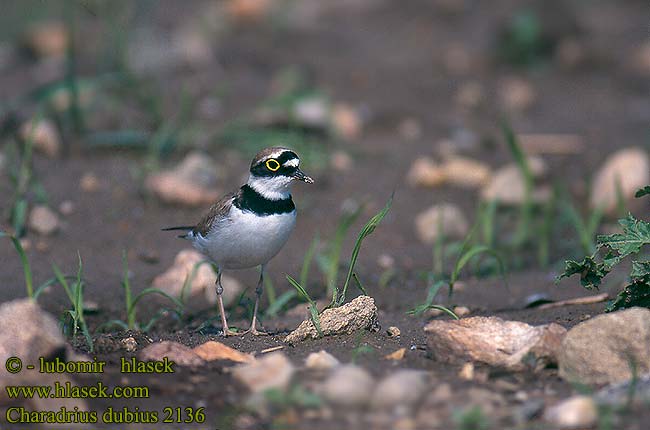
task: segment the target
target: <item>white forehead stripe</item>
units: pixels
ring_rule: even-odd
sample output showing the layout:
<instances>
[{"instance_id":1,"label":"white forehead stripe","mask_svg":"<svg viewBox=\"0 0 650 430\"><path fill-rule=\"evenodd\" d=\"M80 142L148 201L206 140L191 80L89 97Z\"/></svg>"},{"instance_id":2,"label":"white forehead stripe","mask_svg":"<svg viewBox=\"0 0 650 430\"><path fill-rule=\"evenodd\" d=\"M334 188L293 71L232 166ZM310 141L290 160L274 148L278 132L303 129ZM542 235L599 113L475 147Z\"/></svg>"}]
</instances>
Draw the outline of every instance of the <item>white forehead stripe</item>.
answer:
<instances>
[{"instance_id":1,"label":"white forehead stripe","mask_svg":"<svg viewBox=\"0 0 650 430\"><path fill-rule=\"evenodd\" d=\"M277 158L287 150L278 150L268 155L265 159L266 160L273 158Z\"/></svg>"},{"instance_id":2,"label":"white forehead stripe","mask_svg":"<svg viewBox=\"0 0 650 430\"><path fill-rule=\"evenodd\" d=\"M282 165L292 167L297 167L299 164L299 160L298 158L294 158L289 160L288 160Z\"/></svg>"}]
</instances>

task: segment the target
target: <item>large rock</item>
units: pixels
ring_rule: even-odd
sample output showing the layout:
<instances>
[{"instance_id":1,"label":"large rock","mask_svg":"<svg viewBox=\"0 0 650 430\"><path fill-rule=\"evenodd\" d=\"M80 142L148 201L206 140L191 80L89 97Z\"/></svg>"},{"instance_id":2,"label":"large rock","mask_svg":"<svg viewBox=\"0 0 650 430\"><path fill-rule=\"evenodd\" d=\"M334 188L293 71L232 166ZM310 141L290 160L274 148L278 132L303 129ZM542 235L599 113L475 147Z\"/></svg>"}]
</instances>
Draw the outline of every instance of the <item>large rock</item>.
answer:
<instances>
[{"instance_id":1,"label":"large rock","mask_svg":"<svg viewBox=\"0 0 650 430\"><path fill-rule=\"evenodd\" d=\"M216 275L209 263L200 264L207 258L197 251L192 249L187 249L179 252L175 258L172 266L168 268L165 272L157 276L152 282L152 287L159 289L174 297L180 297L185 283L198 263L199 265L192 280L189 284L185 293L187 297L200 295L204 295L208 303L212 304L216 303L216 286L215 288ZM223 297L225 307L228 306L238 298L244 288L238 280L222 274L222 284L224 288Z\"/></svg>"},{"instance_id":2,"label":"large rock","mask_svg":"<svg viewBox=\"0 0 650 430\"><path fill-rule=\"evenodd\" d=\"M196 206L212 203L219 197L219 192L214 189L218 181L215 164L208 156L199 152L190 152L179 165L174 168L157 173L147 178L146 183L146 188L166 203Z\"/></svg>"},{"instance_id":3,"label":"large rock","mask_svg":"<svg viewBox=\"0 0 650 430\"><path fill-rule=\"evenodd\" d=\"M627 310L601 315L588 320L572 328L567 334L563 341L559 357L559 366L560 376L571 381L589 384L599 384L626 381L631 378L635 372L639 375L650 372L650 310L643 308L633 308Z\"/></svg>"},{"instance_id":4,"label":"large rock","mask_svg":"<svg viewBox=\"0 0 650 430\"><path fill-rule=\"evenodd\" d=\"M452 204L442 203L431 206L426 210L418 214L415 219L415 226L418 237L423 243L431 244L435 242L439 235L441 235L446 238L462 238L467 235L469 228L469 224L462 211L456 206Z\"/></svg>"},{"instance_id":5,"label":"large rock","mask_svg":"<svg viewBox=\"0 0 650 430\"><path fill-rule=\"evenodd\" d=\"M0 357L0 363L4 364L9 357L18 357L26 364L37 365L40 357L53 358L65 354L65 340L60 331L58 321L52 316L44 311L34 302L28 299L21 299L3 303L0 307ZM5 374L4 370L0 375Z\"/></svg>"},{"instance_id":6,"label":"large rock","mask_svg":"<svg viewBox=\"0 0 650 430\"><path fill-rule=\"evenodd\" d=\"M650 160L646 151L639 148L627 148L610 155L594 176L590 201L592 209L598 208L610 214L616 211L619 198L629 201L638 189L650 184Z\"/></svg>"},{"instance_id":7,"label":"large rock","mask_svg":"<svg viewBox=\"0 0 650 430\"><path fill-rule=\"evenodd\" d=\"M524 370L531 365L536 369L556 362L562 340L567 330L558 324L534 326L518 321L507 321L497 317L471 317L458 320L433 320L425 327L429 350L437 360L460 363L470 360L515 370Z\"/></svg>"},{"instance_id":8,"label":"large rock","mask_svg":"<svg viewBox=\"0 0 650 430\"><path fill-rule=\"evenodd\" d=\"M374 299L368 296L359 296L350 302L337 308L331 308L324 311L320 314L320 324L323 335L328 336L340 334L348 334L359 330L375 328L377 321L377 308L375 304ZM292 344L310 338L316 339L319 335L311 320L311 318L302 322L297 329L292 332L285 338L285 342Z\"/></svg>"}]
</instances>

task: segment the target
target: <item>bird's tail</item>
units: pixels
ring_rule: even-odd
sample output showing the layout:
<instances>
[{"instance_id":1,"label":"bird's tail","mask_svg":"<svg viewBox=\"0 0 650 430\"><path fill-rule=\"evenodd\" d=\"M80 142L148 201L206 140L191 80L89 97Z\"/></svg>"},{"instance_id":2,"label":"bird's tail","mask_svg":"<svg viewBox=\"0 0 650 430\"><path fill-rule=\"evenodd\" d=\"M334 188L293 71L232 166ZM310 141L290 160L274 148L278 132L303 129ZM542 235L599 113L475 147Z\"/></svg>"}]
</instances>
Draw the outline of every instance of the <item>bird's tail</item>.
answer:
<instances>
[{"instance_id":1,"label":"bird's tail","mask_svg":"<svg viewBox=\"0 0 650 430\"><path fill-rule=\"evenodd\" d=\"M187 233L185 234L177 236L184 239L189 238L192 234L193 229L194 231L195 226L176 226L174 227L169 227L161 229L163 231L184 231Z\"/></svg>"}]
</instances>

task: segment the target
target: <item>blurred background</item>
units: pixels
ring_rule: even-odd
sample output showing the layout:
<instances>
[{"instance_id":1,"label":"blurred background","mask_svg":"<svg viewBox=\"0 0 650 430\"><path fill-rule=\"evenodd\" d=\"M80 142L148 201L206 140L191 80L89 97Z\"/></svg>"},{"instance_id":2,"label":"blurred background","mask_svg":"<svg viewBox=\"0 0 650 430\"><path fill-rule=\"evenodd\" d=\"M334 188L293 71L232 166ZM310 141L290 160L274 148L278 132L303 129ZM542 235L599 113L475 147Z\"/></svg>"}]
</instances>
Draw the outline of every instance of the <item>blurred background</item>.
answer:
<instances>
[{"instance_id":1,"label":"blurred background","mask_svg":"<svg viewBox=\"0 0 650 430\"><path fill-rule=\"evenodd\" d=\"M4 1L0 25L0 181L2 228L22 238L38 280L48 279L52 262L73 272L80 252L89 284L100 299L110 297L122 276L122 251L126 250L134 285L143 289L172 262L185 244L158 230L163 226L195 223L213 199L245 181L250 160L256 151L270 145L290 146L300 154L305 170L317 179L314 187L295 186L295 199L301 212L295 236L272 264L272 280L285 289L284 273L297 273L303 265L303 256L318 233L316 265L324 274L331 258L346 260L362 221L381 208L393 190L397 192L392 210L359 259L360 271L372 285L400 278L422 296L421 272L446 272L475 221L480 225L471 241L499 249L512 272L529 271L546 285L567 258L592 252L594 233L613 230L612 221L623 212L648 209L629 199L635 189L648 183L648 140L650 49L645 1L591 1L356 0L90 1ZM2 289L2 301L22 294L20 264L8 242L0 247ZM487 259L471 269L478 276L496 275L498 264ZM318 296L332 280L316 274L312 287ZM241 279L252 283L257 275L241 272Z\"/></svg>"}]
</instances>

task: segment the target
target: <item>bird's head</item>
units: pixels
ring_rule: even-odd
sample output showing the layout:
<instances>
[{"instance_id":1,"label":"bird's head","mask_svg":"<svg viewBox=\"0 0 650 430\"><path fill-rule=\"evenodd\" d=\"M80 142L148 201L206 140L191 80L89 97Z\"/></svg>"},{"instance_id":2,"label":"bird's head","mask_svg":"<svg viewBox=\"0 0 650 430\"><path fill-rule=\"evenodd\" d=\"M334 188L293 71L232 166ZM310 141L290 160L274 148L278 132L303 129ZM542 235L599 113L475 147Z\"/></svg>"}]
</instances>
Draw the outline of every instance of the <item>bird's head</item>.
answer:
<instances>
[{"instance_id":1,"label":"bird's head","mask_svg":"<svg viewBox=\"0 0 650 430\"><path fill-rule=\"evenodd\" d=\"M308 183L314 183L313 179L300 170L299 166L300 160L296 153L289 149L280 147L270 147L261 151L256 155L251 164L248 185L263 196L269 199L276 200L286 199L290 194L289 187L292 181L299 180Z\"/></svg>"}]
</instances>

